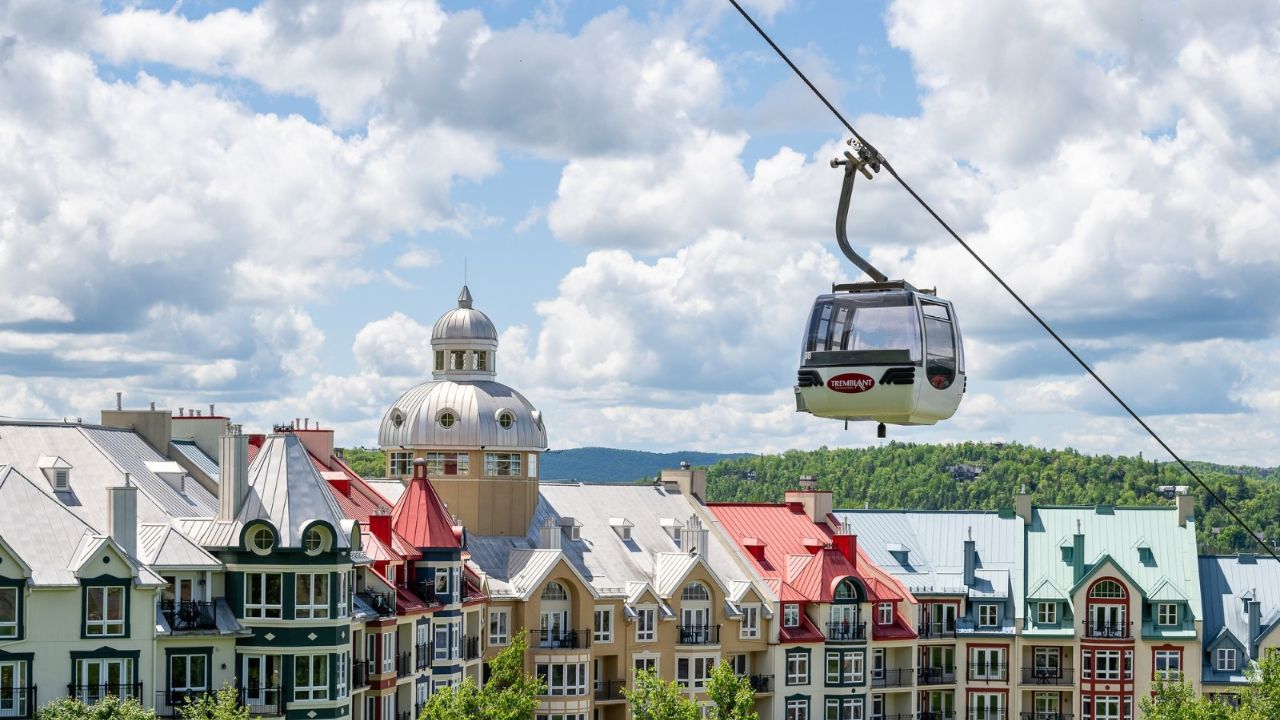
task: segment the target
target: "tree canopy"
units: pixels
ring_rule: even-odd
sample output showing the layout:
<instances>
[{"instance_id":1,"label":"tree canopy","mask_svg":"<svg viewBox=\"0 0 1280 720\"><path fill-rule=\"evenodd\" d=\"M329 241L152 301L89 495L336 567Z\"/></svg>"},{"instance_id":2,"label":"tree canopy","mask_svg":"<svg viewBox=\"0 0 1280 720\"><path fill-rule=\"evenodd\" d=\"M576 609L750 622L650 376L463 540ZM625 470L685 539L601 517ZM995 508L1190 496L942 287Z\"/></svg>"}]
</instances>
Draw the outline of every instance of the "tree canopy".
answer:
<instances>
[{"instance_id":1,"label":"tree canopy","mask_svg":"<svg viewBox=\"0 0 1280 720\"><path fill-rule=\"evenodd\" d=\"M527 633L523 630L512 638L512 642L488 663L491 677L482 689L469 677L460 686L440 688L429 697L419 720L529 720L538 704L538 698L546 689L545 683L540 679L524 671L524 658L527 648Z\"/></svg>"}]
</instances>

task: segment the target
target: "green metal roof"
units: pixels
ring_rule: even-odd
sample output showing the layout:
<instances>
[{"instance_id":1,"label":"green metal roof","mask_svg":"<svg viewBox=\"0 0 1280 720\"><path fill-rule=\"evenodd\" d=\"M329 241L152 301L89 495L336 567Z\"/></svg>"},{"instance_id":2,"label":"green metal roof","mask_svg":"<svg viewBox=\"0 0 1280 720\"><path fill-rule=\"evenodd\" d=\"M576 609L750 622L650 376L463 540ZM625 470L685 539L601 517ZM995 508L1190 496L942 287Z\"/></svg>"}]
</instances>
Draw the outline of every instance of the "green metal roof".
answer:
<instances>
[{"instance_id":1,"label":"green metal roof","mask_svg":"<svg viewBox=\"0 0 1280 720\"><path fill-rule=\"evenodd\" d=\"M1201 599L1198 576L1196 535L1194 520L1189 519L1185 527L1178 525L1176 508L1172 507L1053 507L1036 507L1026 534L1027 588L1044 593L1043 582L1047 580L1058 588L1074 588L1077 584L1071 563L1064 562L1060 546L1071 545L1077 530L1084 536L1084 577L1088 579L1097 565L1109 559L1150 599L1186 600L1193 616L1201 617ZM1145 559L1139 551L1140 546L1149 548L1150 553Z\"/></svg>"}]
</instances>

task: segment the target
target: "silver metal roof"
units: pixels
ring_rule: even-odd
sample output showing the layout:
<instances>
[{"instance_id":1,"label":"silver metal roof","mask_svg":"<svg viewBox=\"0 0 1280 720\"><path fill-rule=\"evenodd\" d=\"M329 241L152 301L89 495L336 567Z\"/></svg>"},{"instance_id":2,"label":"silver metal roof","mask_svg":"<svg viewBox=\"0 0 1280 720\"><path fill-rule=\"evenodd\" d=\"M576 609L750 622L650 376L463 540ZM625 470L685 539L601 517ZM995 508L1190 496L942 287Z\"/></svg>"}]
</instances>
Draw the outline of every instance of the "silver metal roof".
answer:
<instances>
[{"instance_id":1,"label":"silver metal roof","mask_svg":"<svg viewBox=\"0 0 1280 720\"><path fill-rule=\"evenodd\" d=\"M498 339L496 328L486 314L472 307L472 298L469 290L464 284L458 299L458 307L447 312L438 319L433 327L432 338L433 344L438 341L467 341L476 340L496 343Z\"/></svg>"},{"instance_id":2,"label":"silver metal roof","mask_svg":"<svg viewBox=\"0 0 1280 720\"><path fill-rule=\"evenodd\" d=\"M1242 559L1234 556L1201 556L1199 560L1199 581L1204 604L1203 621L1204 639L1206 646L1224 631L1231 633L1246 650L1250 641L1247 616L1243 602L1247 596L1260 602L1260 630L1265 634L1280 622L1280 564L1270 558L1247 556Z\"/></svg>"},{"instance_id":3,"label":"silver metal roof","mask_svg":"<svg viewBox=\"0 0 1280 720\"><path fill-rule=\"evenodd\" d=\"M350 544L349 538L342 531L344 516L326 482L318 474L303 444L295 434L269 435L249 468L248 493L235 519L242 525L256 519L268 519L279 531L279 547L301 548L302 530L312 521L325 521L334 530L334 547L347 548Z\"/></svg>"},{"instance_id":4,"label":"silver metal roof","mask_svg":"<svg viewBox=\"0 0 1280 720\"><path fill-rule=\"evenodd\" d=\"M188 475L180 491L154 473L149 463L160 463L168 460L136 433L130 430L93 427L81 427L80 431L125 471L130 473L134 484L170 517L190 517L216 514L218 506L217 498Z\"/></svg>"},{"instance_id":5,"label":"silver metal roof","mask_svg":"<svg viewBox=\"0 0 1280 720\"><path fill-rule=\"evenodd\" d=\"M29 570L31 582L35 585L79 585L73 561L85 537L94 534L94 529L55 499L42 478L33 481L11 466L0 466L0 538Z\"/></svg>"},{"instance_id":6,"label":"silver metal roof","mask_svg":"<svg viewBox=\"0 0 1280 720\"><path fill-rule=\"evenodd\" d=\"M170 440L170 446L175 452L181 455L195 467L206 474L210 479L216 482L220 476L217 461L207 455L192 440Z\"/></svg>"},{"instance_id":7,"label":"silver metal roof","mask_svg":"<svg viewBox=\"0 0 1280 720\"><path fill-rule=\"evenodd\" d=\"M409 447L416 448L498 448L540 451L547 447L546 433L540 413L519 393L506 385L490 381L467 381L437 380L423 383L405 392L384 415L379 432L379 444L385 448ZM508 410L514 418L514 423L507 430L500 426L499 415ZM457 420L449 429L442 426L439 419L446 410Z\"/></svg>"},{"instance_id":8,"label":"silver metal roof","mask_svg":"<svg viewBox=\"0 0 1280 720\"><path fill-rule=\"evenodd\" d=\"M143 563L158 569L218 569L222 567L222 563L172 526L165 524L144 524L139 527L138 544L138 553Z\"/></svg>"}]
</instances>

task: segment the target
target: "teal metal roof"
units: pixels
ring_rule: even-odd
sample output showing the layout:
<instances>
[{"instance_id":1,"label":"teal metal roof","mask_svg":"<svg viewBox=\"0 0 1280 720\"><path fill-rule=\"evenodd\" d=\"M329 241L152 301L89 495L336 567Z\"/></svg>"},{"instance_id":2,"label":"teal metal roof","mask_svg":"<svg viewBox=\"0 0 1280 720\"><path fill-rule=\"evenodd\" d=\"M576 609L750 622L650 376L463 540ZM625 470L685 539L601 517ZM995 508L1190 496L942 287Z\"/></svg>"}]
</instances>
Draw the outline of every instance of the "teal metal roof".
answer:
<instances>
[{"instance_id":1,"label":"teal metal roof","mask_svg":"<svg viewBox=\"0 0 1280 720\"><path fill-rule=\"evenodd\" d=\"M1120 507L1034 507L1032 522L1027 528L1026 538L1027 588L1040 590L1044 580L1059 588L1076 588L1072 564L1063 560L1061 547L1071 545L1078 528L1084 539L1084 579L1088 580L1096 567L1107 560L1114 562L1148 599L1185 600L1193 616L1202 618L1202 611L1194 520L1189 519L1186 526L1179 526L1175 507L1124 508Z\"/></svg>"}]
</instances>

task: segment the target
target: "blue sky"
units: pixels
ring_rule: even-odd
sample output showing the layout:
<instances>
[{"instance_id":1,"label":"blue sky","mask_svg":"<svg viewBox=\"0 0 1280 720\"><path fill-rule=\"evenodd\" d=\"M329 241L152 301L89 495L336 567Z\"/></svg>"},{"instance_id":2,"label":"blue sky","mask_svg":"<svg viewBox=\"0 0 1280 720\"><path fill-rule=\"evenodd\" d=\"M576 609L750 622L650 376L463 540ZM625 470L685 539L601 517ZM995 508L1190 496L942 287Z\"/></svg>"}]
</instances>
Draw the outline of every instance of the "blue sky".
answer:
<instances>
[{"instance_id":1,"label":"blue sky","mask_svg":"<svg viewBox=\"0 0 1280 720\"><path fill-rule=\"evenodd\" d=\"M727 4L712 0L649 3L487 2L9 3L0 20L0 264L8 281L0 291L0 416L92 418L121 391L136 404L222 407L253 427L301 416L320 417L348 444L372 444L380 416L400 392L423 380L430 324L451 305L464 278L503 334L499 373L545 411L554 447L597 444L648 449L762 450L875 443L872 427L843 428L794 413L790 394L802 321L814 294L854 273L836 254L830 230L839 175L825 166L843 138L839 127ZM1151 3L999 2L965 10L941 0L829 3L816 0L757 0L748 6L777 39L912 182L1189 457L1276 465L1280 384L1265 369L1277 360L1275 277L1280 150L1273 131L1280 49L1272 3L1243 3L1231 16ZM937 427L894 430L896 438L928 442L1007 439L1114 454L1155 451L1043 334L889 181L858 185L853 238L880 265L957 301L970 359L970 391L955 420Z\"/></svg>"}]
</instances>

